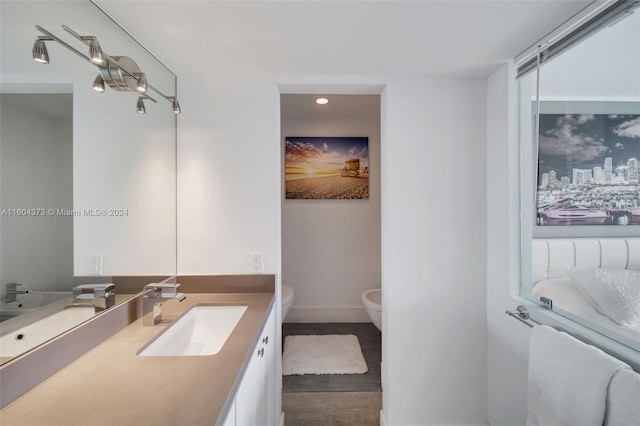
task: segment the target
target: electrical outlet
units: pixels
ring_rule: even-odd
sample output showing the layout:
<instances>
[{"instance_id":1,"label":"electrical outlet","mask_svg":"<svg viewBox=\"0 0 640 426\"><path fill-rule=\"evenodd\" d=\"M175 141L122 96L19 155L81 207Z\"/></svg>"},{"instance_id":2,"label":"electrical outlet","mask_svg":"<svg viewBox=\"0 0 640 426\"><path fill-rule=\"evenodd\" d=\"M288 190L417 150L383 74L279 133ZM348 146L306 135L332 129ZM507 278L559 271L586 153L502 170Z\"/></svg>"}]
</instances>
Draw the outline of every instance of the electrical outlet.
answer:
<instances>
[{"instance_id":1,"label":"electrical outlet","mask_svg":"<svg viewBox=\"0 0 640 426\"><path fill-rule=\"evenodd\" d=\"M255 274L265 273L264 272L263 257L263 253L250 253L250 273Z\"/></svg>"},{"instance_id":2,"label":"electrical outlet","mask_svg":"<svg viewBox=\"0 0 640 426\"><path fill-rule=\"evenodd\" d=\"M102 256L100 255L92 255L94 256L89 256L88 261L88 274L91 275L102 275Z\"/></svg>"}]
</instances>

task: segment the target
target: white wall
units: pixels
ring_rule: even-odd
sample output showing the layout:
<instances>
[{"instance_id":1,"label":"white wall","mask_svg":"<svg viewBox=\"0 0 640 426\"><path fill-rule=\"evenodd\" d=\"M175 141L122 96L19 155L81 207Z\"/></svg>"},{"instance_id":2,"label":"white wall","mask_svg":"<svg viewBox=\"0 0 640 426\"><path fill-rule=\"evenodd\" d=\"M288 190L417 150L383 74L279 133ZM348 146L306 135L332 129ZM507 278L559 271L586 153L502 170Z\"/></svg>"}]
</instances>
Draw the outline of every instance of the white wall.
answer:
<instances>
[{"instance_id":1,"label":"white wall","mask_svg":"<svg viewBox=\"0 0 640 426\"><path fill-rule=\"evenodd\" d=\"M370 322L361 301L361 295L366 289L381 287L380 252L380 97L372 95L362 96L352 95L353 108L375 111L373 115L363 117L355 111L350 116L319 118L317 114L304 117L289 117L296 112L287 109L285 99L282 105L282 137L293 136L365 136L369 138L369 200L283 200L282 211L282 282L295 290L294 304L287 317L288 322ZM337 103L350 101L343 96L333 96L327 108L331 108ZM302 96L313 104L313 97L301 95L286 95L291 96Z\"/></svg>"},{"instance_id":2,"label":"white wall","mask_svg":"<svg viewBox=\"0 0 640 426\"><path fill-rule=\"evenodd\" d=\"M382 158L383 306L383 391L383 407L388 425L483 424L486 420L486 262L485 145L485 81L481 79L407 79L390 81L384 93Z\"/></svg>"},{"instance_id":3,"label":"white wall","mask_svg":"<svg viewBox=\"0 0 640 426\"><path fill-rule=\"evenodd\" d=\"M485 262L486 237L485 176L485 81L414 78L346 78L342 80L386 84L382 102L382 164L383 312L386 330L383 334L384 407L388 424L480 424L486 421L486 285ZM179 274L248 272L248 252L263 251L266 273L278 273L278 210L281 200L281 150L278 83L326 83L328 79L229 75L204 82L205 75L186 75L181 80L181 99L190 109L179 118L178 171L179 232L178 236Z\"/></svg>"},{"instance_id":4,"label":"white wall","mask_svg":"<svg viewBox=\"0 0 640 426\"><path fill-rule=\"evenodd\" d=\"M178 166L178 274L249 273L249 252L263 252L265 273L277 273L279 259L277 244L279 231L280 181L280 149L279 92L274 80L238 75L212 80L207 74L181 76L180 99L185 106L179 119Z\"/></svg>"},{"instance_id":5,"label":"white wall","mask_svg":"<svg viewBox=\"0 0 640 426\"><path fill-rule=\"evenodd\" d=\"M45 209L72 209L72 191L71 187L72 171L72 120L47 115L38 109L38 102L44 103L43 97L56 97L52 103L61 109L72 109L71 95L2 95L0 108L2 125L1 130L2 192L1 207L9 211L1 217L2 234L1 255L3 267L0 277L0 283L17 282L30 289L41 290L69 289L73 275L72 218L52 215L24 216L11 216L10 209Z\"/></svg>"},{"instance_id":6,"label":"white wall","mask_svg":"<svg viewBox=\"0 0 640 426\"><path fill-rule=\"evenodd\" d=\"M526 401L529 328L505 315L505 310L514 310L518 302L510 295L517 295L520 277L519 269L520 255L519 220L519 162L518 105L517 88L512 65L505 65L489 77L487 89L487 151L486 160L487 176L486 180L487 194L487 305L487 333L488 421L493 426L509 426L526 424Z\"/></svg>"}]
</instances>

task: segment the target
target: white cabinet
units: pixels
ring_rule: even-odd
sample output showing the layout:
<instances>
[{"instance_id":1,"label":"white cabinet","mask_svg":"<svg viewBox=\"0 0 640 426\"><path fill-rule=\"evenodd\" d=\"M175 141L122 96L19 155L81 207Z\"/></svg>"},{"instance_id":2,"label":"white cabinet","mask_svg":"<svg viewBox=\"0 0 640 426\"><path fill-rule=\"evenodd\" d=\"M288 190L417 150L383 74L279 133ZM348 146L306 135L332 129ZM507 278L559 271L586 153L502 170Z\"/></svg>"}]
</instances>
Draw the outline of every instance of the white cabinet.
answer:
<instances>
[{"instance_id":1,"label":"white cabinet","mask_svg":"<svg viewBox=\"0 0 640 426\"><path fill-rule=\"evenodd\" d=\"M230 408L226 418L225 421L222 426L235 426L236 424L236 405L235 400Z\"/></svg>"},{"instance_id":2,"label":"white cabinet","mask_svg":"<svg viewBox=\"0 0 640 426\"><path fill-rule=\"evenodd\" d=\"M254 391L256 407L256 425L260 426L273 424L274 410L273 404L275 400L273 390L275 381L274 375L275 367L274 363L275 357L274 315L272 311L268 318L257 346L259 348L256 352L256 365L254 387Z\"/></svg>"},{"instance_id":3,"label":"white cabinet","mask_svg":"<svg viewBox=\"0 0 640 426\"><path fill-rule=\"evenodd\" d=\"M274 392L275 380L275 362L276 356L275 349L275 317L272 309L262 330L257 344L252 350L252 355L236 393L233 404L222 426L274 426L279 424L279 416L274 406L275 398Z\"/></svg>"},{"instance_id":4,"label":"white cabinet","mask_svg":"<svg viewBox=\"0 0 640 426\"><path fill-rule=\"evenodd\" d=\"M257 359L254 355L250 361L244 373L243 378L238 388L234 402L236 410L236 420L235 425L227 425L230 426L252 426L257 425L256 421L255 396L254 384L256 380L257 368Z\"/></svg>"}]
</instances>

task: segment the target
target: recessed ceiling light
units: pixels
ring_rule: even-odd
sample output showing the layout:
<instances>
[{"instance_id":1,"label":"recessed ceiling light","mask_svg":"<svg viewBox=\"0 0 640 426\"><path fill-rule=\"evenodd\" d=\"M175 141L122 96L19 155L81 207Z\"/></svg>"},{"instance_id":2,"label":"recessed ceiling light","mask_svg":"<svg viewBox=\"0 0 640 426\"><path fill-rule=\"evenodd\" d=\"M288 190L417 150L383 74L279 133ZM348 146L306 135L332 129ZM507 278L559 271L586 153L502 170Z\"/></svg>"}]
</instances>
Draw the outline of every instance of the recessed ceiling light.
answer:
<instances>
[{"instance_id":1,"label":"recessed ceiling light","mask_svg":"<svg viewBox=\"0 0 640 426\"><path fill-rule=\"evenodd\" d=\"M329 102L327 98L321 97L315 99L315 102L320 105L324 105L328 103Z\"/></svg>"}]
</instances>

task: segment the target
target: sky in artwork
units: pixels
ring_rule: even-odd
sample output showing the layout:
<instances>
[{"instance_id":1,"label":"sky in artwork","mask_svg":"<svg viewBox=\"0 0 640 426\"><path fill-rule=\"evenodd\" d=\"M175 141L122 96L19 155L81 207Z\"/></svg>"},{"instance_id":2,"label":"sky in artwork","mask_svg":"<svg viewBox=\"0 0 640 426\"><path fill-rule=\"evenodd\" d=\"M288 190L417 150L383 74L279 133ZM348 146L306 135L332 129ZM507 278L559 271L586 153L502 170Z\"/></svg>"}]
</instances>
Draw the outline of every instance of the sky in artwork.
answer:
<instances>
[{"instance_id":1,"label":"sky in artwork","mask_svg":"<svg viewBox=\"0 0 640 426\"><path fill-rule=\"evenodd\" d=\"M628 159L633 158L640 160L640 115L604 114L540 114L539 160L539 174L546 173L555 169L557 177L566 176L572 177L573 169L592 169L596 167L604 167L605 157L611 157L613 168L626 167Z\"/></svg>"},{"instance_id":2,"label":"sky in artwork","mask_svg":"<svg viewBox=\"0 0 640 426\"><path fill-rule=\"evenodd\" d=\"M359 158L361 170L369 166L368 137L285 137L285 172L288 178L305 176L310 177L321 175L339 174L341 169L345 166L345 161Z\"/></svg>"}]
</instances>

